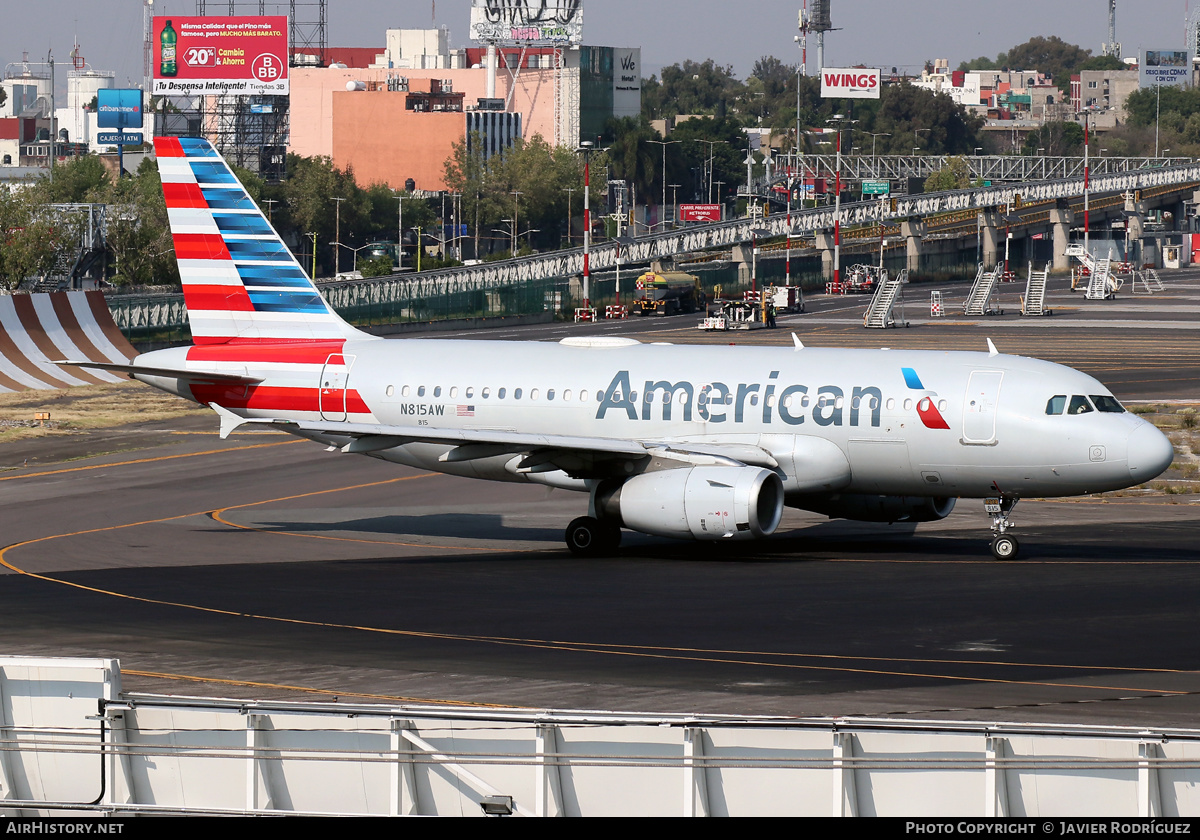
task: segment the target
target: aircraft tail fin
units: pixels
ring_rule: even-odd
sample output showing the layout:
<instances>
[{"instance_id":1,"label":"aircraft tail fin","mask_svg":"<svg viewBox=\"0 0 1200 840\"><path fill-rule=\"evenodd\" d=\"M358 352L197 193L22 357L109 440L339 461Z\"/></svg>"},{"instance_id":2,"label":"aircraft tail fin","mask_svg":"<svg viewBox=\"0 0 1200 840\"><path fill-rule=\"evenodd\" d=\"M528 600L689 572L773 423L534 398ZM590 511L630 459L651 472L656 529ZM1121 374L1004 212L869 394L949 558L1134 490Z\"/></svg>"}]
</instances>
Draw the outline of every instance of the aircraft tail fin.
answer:
<instances>
[{"instance_id":1,"label":"aircraft tail fin","mask_svg":"<svg viewBox=\"0 0 1200 840\"><path fill-rule=\"evenodd\" d=\"M346 323L327 305L314 284L222 158L207 140L195 138L155 137L154 143L194 344L201 345L240 343L285 343L370 337Z\"/></svg>"}]
</instances>

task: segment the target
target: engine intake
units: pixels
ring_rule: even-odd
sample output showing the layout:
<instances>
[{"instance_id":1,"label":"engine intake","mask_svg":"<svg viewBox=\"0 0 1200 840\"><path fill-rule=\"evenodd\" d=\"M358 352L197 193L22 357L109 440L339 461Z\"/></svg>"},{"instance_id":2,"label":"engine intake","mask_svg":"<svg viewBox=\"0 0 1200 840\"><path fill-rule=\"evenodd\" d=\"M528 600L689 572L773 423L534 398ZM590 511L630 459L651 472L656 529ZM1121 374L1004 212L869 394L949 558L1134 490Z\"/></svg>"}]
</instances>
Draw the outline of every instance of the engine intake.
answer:
<instances>
[{"instance_id":1,"label":"engine intake","mask_svg":"<svg viewBox=\"0 0 1200 840\"><path fill-rule=\"evenodd\" d=\"M645 533L674 538L693 538L698 540L747 539L767 536L774 532L781 520L784 498L783 483L775 472L757 467L718 466L697 466L645 473L619 483L603 484L597 489L595 507L598 516L619 522L628 528Z\"/></svg>"}]
</instances>

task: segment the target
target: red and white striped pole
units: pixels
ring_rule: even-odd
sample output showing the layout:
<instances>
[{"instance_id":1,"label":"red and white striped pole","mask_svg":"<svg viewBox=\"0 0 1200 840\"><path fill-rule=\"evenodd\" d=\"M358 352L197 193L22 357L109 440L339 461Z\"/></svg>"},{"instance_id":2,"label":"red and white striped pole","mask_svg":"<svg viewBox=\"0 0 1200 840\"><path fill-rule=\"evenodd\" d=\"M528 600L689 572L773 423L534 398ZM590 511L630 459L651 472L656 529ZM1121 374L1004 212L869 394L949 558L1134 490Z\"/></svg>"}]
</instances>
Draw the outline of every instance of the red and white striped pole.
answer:
<instances>
[{"instance_id":1,"label":"red and white striped pole","mask_svg":"<svg viewBox=\"0 0 1200 840\"><path fill-rule=\"evenodd\" d=\"M585 161L584 176L584 223L583 246L583 279L584 309L590 309L590 272L589 255L591 230L590 217L590 152L593 145L590 141L581 142L581 148L583 152Z\"/></svg>"},{"instance_id":2,"label":"red and white striped pole","mask_svg":"<svg viewBox=\"0 0 1200 840\"><path fill-rule=\"evenodd\" d=\"M840 182L841 148L841 128L840 124L836 127L837 135L835 174L835 202L834 225L834 287L840 293L840 200L841 193Z\"/></svg>"}]
</instances>

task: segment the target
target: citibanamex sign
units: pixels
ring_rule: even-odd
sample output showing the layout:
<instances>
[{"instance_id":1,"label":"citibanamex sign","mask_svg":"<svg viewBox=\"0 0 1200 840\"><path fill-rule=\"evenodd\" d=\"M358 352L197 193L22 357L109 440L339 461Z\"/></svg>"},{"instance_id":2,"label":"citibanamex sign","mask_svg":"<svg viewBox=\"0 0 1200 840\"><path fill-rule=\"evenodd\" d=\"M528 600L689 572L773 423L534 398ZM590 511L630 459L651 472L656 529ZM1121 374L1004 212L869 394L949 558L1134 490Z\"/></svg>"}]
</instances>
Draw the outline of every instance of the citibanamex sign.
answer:
<instances>
[{"instance_id":1,"label":"citibanamex sign","mask_svg":"<svg viewBox=\"0 0 1200 840\"><path fill-rule=\"evenodd\" d=\"M821 71L821 98L864 98L879 99L880 93L881 71L876 68L826 68Z\"/></svg>"}]
</instances>

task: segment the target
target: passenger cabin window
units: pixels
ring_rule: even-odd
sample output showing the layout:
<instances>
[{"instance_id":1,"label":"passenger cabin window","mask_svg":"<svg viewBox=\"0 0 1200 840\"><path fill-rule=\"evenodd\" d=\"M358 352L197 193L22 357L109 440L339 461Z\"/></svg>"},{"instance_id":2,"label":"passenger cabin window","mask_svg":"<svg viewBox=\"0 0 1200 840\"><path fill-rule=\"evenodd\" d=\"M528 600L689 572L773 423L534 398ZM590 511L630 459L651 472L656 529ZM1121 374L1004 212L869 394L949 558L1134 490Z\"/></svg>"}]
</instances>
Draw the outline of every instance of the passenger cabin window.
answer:
<instances>
[{"instance_id":1,"label":"passenger cabin window","mask_svg":"<svg viewBox=\"0 0 1200 840\"><path fill-rule=\"evenodd\" d=\"M425 386L422 385L418 387L417 395L420 397L425 397Z\"/></svg>"},{"instance_id":2,"label":"passenger cabin window","mask_svg":"<svg viewBox=\"0 0 1200 840\"><path fill-rule=\"evenodd\" d=\"M1067 397L1064 395L1057 395L1050 398L1046 406L1046 415L1060 415L1065 411Z\"/></svg>"},{"instance_id":3,"label":"passenger cabin window","mask_svg":"<svg viewBox=\"0 0 1200 840\"><path fill-rule=\"evenodd\" d=\"M1094 410L1086 397L1079 395L1072 395L1068 409L1068 414L1073 415L1077 415L1091 412Z\"/></svg>"},{"instance_id":4,"label":"passenger cabin window","mask_svg":"<svg viewBox=\"0 0 1200 840\"><path fill-rule=\"evenodd\" d=\"M522 397L522 389L518 388L514 390L514 399L520 400Z\"/></svg>"},{"instance_id":5,"label":"passenger cabin window","mask_svg":"<svg viewBox=\"0 0 1200 840\"><path fill-rule=\"evenodd\" d=\"M505 399L506 390L505 388L499 388L497 394L498 399Z\"/></svg>"},{"instance_id":6,"label":"passenger cabin window","mask_svg":"<svg viewBox=\"0 0 1200 840\"><path fill-rule=\"evenodd\" d=\"M1125 409L1114 397L1106 395L1091 395L1091 399L1095 406L1100 412L1113 413L1124 413Z\"/></svg>"},{"instance_id":7,"label":"passenger cabin window","mask_svg":"<svg viewBox=\"0 0 1200 840\"><path fill-rule=\"evenodd\" d=\"M486 399L490 398L490 388L484 387L481 392L482 398Z\"/></svg>"}]
</instances>

